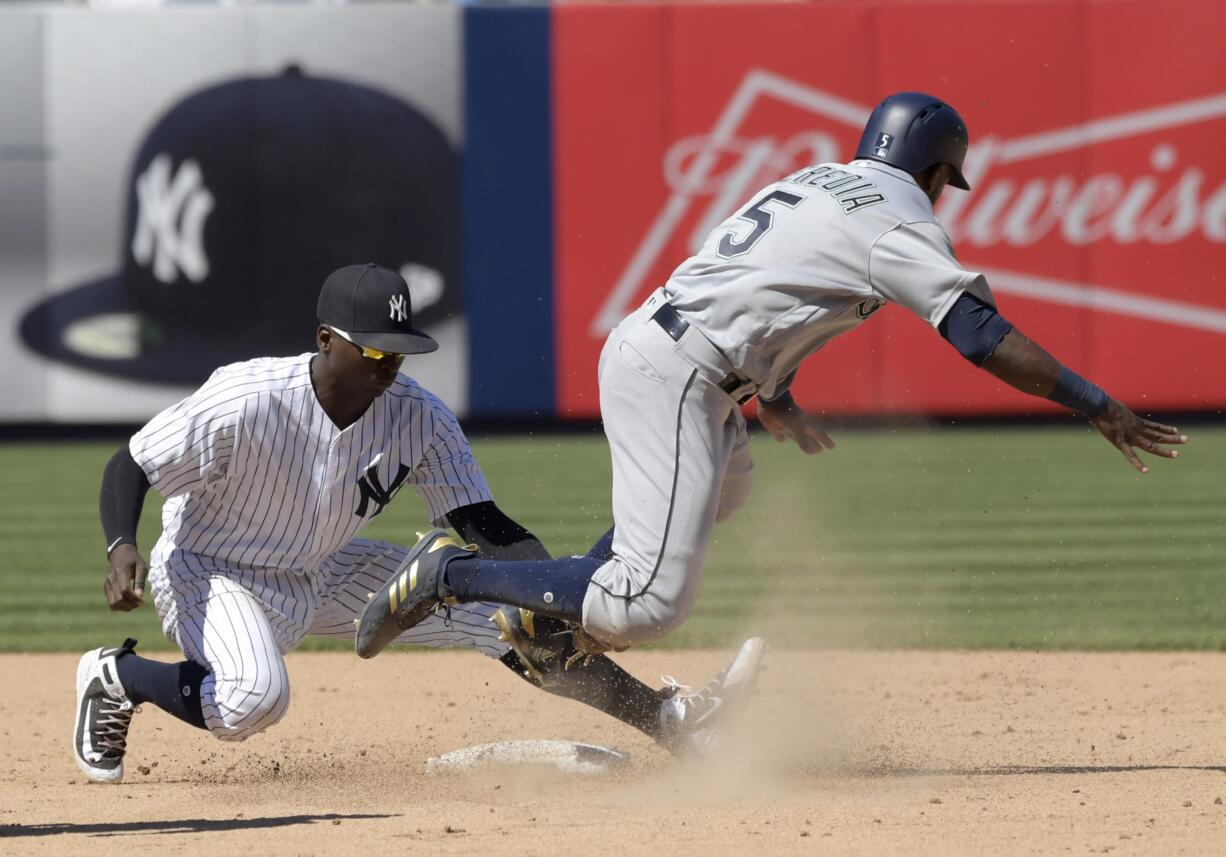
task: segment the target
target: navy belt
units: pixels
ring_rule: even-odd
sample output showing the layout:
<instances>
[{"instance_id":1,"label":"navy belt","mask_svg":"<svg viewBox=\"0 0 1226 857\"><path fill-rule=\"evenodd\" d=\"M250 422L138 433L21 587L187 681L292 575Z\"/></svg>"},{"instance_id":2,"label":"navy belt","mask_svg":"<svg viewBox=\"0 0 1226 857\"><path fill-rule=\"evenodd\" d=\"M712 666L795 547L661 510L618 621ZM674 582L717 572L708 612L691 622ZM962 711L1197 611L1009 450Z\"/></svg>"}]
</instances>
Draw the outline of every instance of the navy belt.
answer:
<instances>
[{"instance_id":1,"label":"navy belt","mask_svg":"<svg viewBox=\"0 0 1226 857\"><path fill-rule=\"evenodd\" d=\"M679 341L690 325L669 303L663 303L660 307L651 317L674 341ZM743 405L752 399L755 393L750 391L737 398L734 393L751 383L748 379L736 372L729 372L716 385L727 394L736 398L739 405Z\"/></svg>"}]
</instances>

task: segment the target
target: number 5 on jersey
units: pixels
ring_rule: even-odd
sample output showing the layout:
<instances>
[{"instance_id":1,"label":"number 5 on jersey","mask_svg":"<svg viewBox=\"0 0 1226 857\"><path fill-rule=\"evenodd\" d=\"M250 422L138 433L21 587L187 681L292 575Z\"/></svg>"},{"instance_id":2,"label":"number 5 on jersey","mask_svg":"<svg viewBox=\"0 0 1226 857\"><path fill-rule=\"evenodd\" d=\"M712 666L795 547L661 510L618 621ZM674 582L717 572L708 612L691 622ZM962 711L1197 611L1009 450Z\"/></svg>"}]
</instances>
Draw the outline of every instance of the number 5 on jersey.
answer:
<instances>
[{"instance_id":1,"label":"number 5 on jersey","mask_svg":"<svg viewBox=\"0 0 1226 857\"><path fill-rule=\"evenodd\" d=\"M754 224L754 228L744 239L738 242L733 231L727 232L720 241L718 248L719 255L724 258L733 258L747 253L770 229L773 223L773 213L765 208L770 203L777 202L789 208L795 208L805 197L776 189L752 205L738 217Z\"/></svg>"}]
</instances>

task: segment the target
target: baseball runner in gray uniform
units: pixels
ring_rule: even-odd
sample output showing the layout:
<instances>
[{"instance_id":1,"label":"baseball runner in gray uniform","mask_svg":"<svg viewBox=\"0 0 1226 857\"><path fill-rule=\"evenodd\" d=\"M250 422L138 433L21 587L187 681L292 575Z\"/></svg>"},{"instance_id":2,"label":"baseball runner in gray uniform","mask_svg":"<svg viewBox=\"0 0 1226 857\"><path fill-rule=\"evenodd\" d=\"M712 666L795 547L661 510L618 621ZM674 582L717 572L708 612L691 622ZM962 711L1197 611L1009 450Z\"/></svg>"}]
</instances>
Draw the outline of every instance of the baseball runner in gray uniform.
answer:
<instances>
[{"instance_id":1,"label":"baseball runner in gray uniform","mask_svg":"<svg viewBox=\"0 0 1226 857\"><path fill-rule=\"evenodd\" d=\"M429 534L408 561L416 573L393 601L386 587L365 609L357 639L358 653L370 657L394 637L443 609L480 599L507 603L576 624L606 647L656 641L685 621L694 600L713 525L738 509L750 491L751 465L742 404L757 395L761 422L777 440L793 439L806 454L834 448L830 437L794 403L788 388L804 358L868 320L885 302L897 302L925 320L968 360L1021 391L1053 400L1085 416L1141 473L1147 470L1137 451L1174 459L1186 438L1176 428L1143 419L1059 362L1000 316L984 275L962 268L932 208L947 185L970 189L961 171L968 145L967 128L953 107L930 95L906 91L886 98L872 111L852 163L814 164L765 187L710 233L702 247L609 335L599 362L600 405L613 467L611 558L575 557L542 562L498 562L450 545L433 551L439 535Z\"/></svg>"},{"instance_id":2,"label":"baseball runner in gray uniform","mask_svg":"<svg viewBox=\"0 0 1226 857\"><path fill-rule=\"evenodd\" d=\"M516 560L549 558L541 542L499 510L455 416L439 399L398 371L405 355L434 351L438 343L413 327L408 287L399 273L370 264L345 267L328 276L319 295L315 354L252 360L219 368L197 392L154 417L107 463L99 506L110 561L105 590L110 609L124 611L142 606L148 582L166 635L181 648L186 660L171 665L134 654L135 640L85 653L78 665L74 750L79 767L95 782L120 782L133 707L146 701L222 740L243 740L274 725L288 710L290 682L283 655L309 634L349 638L369 594L404 569L409 548L357 536L406 483L419 491L435 524L449 524L487 556ZM397 643L477 648L543 689L589 704L647 733L676 754L702 752L738 697L749 694L761 656L760 641L748 641L730 667L697 693L678 692L678 685L652 690L603 656L580 656L570 629L556 620L476 601L396 635ZM165 497L162 533L146 564L135 543L144 497L151 486Z\"/></svg>"}]
</instances>

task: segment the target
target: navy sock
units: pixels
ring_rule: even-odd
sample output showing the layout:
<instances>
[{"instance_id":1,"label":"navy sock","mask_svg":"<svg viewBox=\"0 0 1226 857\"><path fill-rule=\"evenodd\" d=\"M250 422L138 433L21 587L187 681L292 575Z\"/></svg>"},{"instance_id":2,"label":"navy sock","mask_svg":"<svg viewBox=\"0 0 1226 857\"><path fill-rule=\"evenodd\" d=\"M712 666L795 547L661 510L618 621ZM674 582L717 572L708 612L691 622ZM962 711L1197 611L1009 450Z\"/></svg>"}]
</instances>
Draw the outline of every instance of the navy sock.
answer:
<instances>
[{"instance_id":1,"label":"navy sock","mask_svg":"<svg viewBox=\"0 0 1226 857\"><path fill-rule=\"evenodd\" d=\"M210 673L206 668L189 660L172 664L146 659L129 651L115 659L120 681L129 699L135 704L149 702L186 723L201 729L206 728L199 695L201 681Z\"/></svg>"},{"instance_id":2,"label":"navy sock","mask_svg":"<svg viewBox=\"0 0 1226 857\"><path fill-rule=\"evenodd\" d=\"M613 558L612 544L614 535L615 527L611 527L593 546L589 551L587 555L591 557L596 557L606 561Z\"/></svg>"},{"instance_id":3,"label":"navy sock","mask_svg":"<svg viewBox=\"0 0 1226 857\"><path fill-rule=\"evenodd\" d=\"M579 622L581 618L583 601L591 576L606 561L597 557L583 556L535 561L495 561L472 558L455 558L448 563L445 571L444 586L460 601L489 601L526 608L542 615Z\"/></svg>"}]
</instances>

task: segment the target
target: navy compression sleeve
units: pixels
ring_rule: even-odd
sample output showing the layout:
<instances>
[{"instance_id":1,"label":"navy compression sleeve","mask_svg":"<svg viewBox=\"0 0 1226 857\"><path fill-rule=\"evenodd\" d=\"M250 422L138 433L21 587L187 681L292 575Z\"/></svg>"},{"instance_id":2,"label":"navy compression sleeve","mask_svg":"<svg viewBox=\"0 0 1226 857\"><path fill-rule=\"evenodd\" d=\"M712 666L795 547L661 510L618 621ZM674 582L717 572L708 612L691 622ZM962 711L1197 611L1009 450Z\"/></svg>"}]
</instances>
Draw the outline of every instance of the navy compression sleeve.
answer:
<instances>
[{"instance_id":1,"label":"navy compression sleeve","mask_svg":"<svg viewBox=\"0 0 1226 857\"><path fill-rule=\"evenodd\" d=\"M136 534L144 499L150 484L144 472L131 456L128 448L125 444L112 457L104 469L99 501L99 509L102 527L106 539L108 556L119 544L136 544Z\"/></svg>"},{"instance_id":2,"label":"navy compression sleeve","mask_svg":"<svg viewBox=\"0 0 1226 857\"><path fill-rule=\"evenodd\" d=\"M1007 333L1012 329L1012 324L999 315L994 308L968 292L964 292L953 305L938 326L939 333L956 348L962 356L978 367L984 363Z\"/></svg>"}]
</instances>

